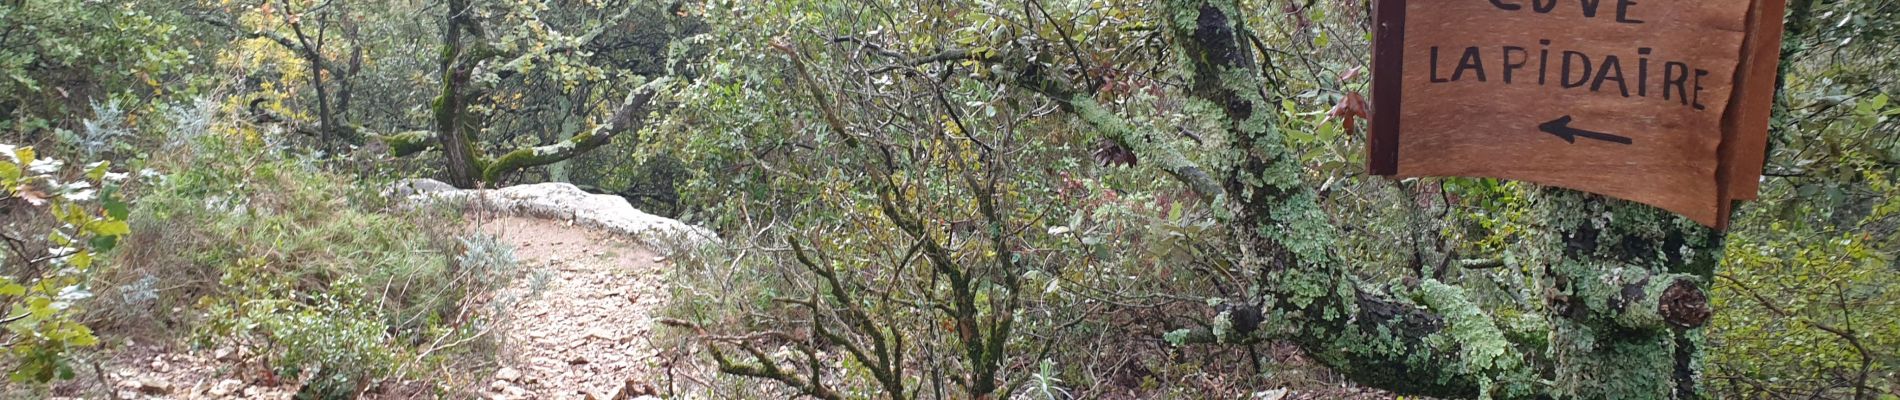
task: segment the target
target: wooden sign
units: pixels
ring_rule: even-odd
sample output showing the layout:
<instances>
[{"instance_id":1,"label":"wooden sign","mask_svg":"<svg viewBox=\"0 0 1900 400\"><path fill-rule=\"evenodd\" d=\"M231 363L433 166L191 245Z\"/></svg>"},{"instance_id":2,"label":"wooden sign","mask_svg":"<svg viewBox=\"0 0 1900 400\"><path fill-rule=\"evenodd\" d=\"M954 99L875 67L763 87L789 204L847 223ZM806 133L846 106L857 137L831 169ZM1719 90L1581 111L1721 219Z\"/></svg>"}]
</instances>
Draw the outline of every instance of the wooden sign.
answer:
<instances>
[{"instance_id":1,"label":"wooden sign","mask_svg":"<svg viewBox=\"0 0 1900 400\"><path fill-rule=\"evenodd\" d=\"M1733 201L1754 199L1765 156L1768 116L1778 61L1784 0L1378 0L1376 15L1374 102L1370 168L1374 174L1402 177L1458 176L1514 179L1629 199L1679 213L1709 226L1724 227Z\"/></svg>"}]
</instances>

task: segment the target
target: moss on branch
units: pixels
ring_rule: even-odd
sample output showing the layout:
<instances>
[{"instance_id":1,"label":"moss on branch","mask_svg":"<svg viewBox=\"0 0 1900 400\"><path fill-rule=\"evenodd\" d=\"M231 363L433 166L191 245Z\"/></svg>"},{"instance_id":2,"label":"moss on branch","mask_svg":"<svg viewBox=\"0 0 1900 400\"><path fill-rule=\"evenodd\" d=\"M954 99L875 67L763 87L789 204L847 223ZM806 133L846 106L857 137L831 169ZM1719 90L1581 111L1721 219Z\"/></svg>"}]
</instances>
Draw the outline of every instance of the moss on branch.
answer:
<instances>
[{"instance_id":1,"label":"moss on branch","mask_svg":"<svg viewBox=\"0 0 1900 400\"><path fill-rule=\"evenodd\" d=\"M1536 277L1551 293L1540 320L1501 325L1461 290L1432 280L1381 291L1351 275L1334 249L1336 230L1318 206L1313 190L1302 182L1302 169L1278 129L1250 48L1242 45L1248 35L1238 2L1230 0L1170 0L1158 3L1174 41L1186 57L1194 100L1224 121L1241 157L1224 186L1235 202L1237 230L1246 243L1238 249L1245 263L1265 270L1260 291L1271 297L1268 320L1291 324L1288 336L1325 364L1363 384L1404 392L1449 397L1534 398L1696 398L1700 335L1695 330L1708 316L1701 288L1719 258L1720 236L1684 219L1647 207L1551 189L1540 206L1550 223L1546 238L1525 243L1543 270ZM1548 340L1522 340L1546 331Z\"/></svg>"},{"instance_id":2,"label":"moss on branch","mask_svg":"<svg viewBox=\"0 0 1900 400\"><path fill-rule=\"evenodd\" d=\"M1529 243L1542 268L1539 279L1550 283L1546 301L1552 327L1553 394L1563 397L1602 398L1698 398L1700 390L1701 328L1710 313L1703 290L1721 255L1721 235L1682 217L1634 203L1558 189L1542 189L1533 198L1540 218L1551 225L1544 235Z\"/></svg>"},{"instance_id":3,"label":"moss on branch","mask_svg":"<svg viewBox=\"0 0 1900 400\"><path fill-rule=\"evenodd\" d=\"M431 150L436 147L432 132L419 130L402 132L388 135L377 135L376 138L388 146L393 157L404 157Z\"/></svg>"},{"instance_id":4,"label":"moss on branch","mask_svg":"<svg viewBox=\"0 0 1900 400\"><path fill-rule=\"evenodd\" d=\"M582 133L553 144L518 149L507 152L487 163L481 169L483 182L496 182L506 175L523 169L551 164L572 158L607 144L620 135L630 132L636 132L644 126L646 118L652 110L648 107L660 88L667 84L668 80L662 79L650 83L630 93L606 123L589 132Z\"/></svg>"}]
</instances>

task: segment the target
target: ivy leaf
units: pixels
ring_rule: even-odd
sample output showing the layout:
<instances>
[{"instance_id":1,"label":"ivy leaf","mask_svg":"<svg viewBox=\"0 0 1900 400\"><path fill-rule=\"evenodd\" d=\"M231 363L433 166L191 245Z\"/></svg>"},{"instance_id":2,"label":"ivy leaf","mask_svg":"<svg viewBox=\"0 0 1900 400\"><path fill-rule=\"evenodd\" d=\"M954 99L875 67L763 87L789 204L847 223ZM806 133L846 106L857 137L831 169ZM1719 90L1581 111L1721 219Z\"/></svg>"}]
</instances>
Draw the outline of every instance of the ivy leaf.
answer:
<instances>
[{"instance_id":1,"label":"ivy leaf","mask_svg":"<svg viewBox=\"0 0 1900 400\"><path fill-rule=\"evenodd\" d=\"M89 170L86 173L87 178L93 181L102 181L105 174L109 172L110 162L104 161L100 161L91 166Z\"/></svg>"},{"instance_id":2,"label":"ivy leaf","mask_svg":"<svg viewBox=\"0 0 1900 400\"><path fill-rule=\"evenodd\" d=\"M1856 108L1857 113L1861 115L1871 115L1880 110L1884 109L1891 99L1885 94L1879 94L1865 102L1861 102Z\"/></svg>"},{"instance_id":3,"label":"ivy leaf","mask_svg":"<svg viewBox=\"0 0 1900 400\"><path fill-rule=\"evenodd\" d=\"M8 155L12 157L14 162L22 166L31 165L36 159L36 153L32 147L22 147L16 149Z\"/></svg>"},{"instance_id":4,"label":"ivy leaf","mask_svg":"<svg viewBox=\"0 0 1900 400\"><path fill-rule=\"evenodd\" d=\"M118 236L130 233L129 225L124 221L111 221L97 225L92 229L95 234L103 236Z\"/></svg>"},{"instance_id":5,"label":"ivy leaf","mask_svg":"<svg viewBox=\"0 0 1900 400\"><path fill-rule=\"evenodd\" d=\"M89 243L92 249L95 251L103 252L110 251L116 247L117 236L97 236L90 239Z\"/></svg>"},{"instance_id":6,"label":"ivy leaf","mask_svg":"<svg viewBox=\"0 0 1900 400\"><path fill-rule=\"evenodd\" d=\"M107 216L115 220L123 220L129 217L129 205L123 201L119 201L116 197L108 193L102 201L103 208L106 210Z\"/></svg>"},{"instance_id":7,"label":"ivy leaf","mask_svg":"<svg viewBox=\"0 0 1900 400\"><path fill-rule=\"evenodd\" d=\"M21 169L17 165L10 162L0 162L0 182L9 182L19 179L22 174Z\"/></svg>"},{"instance_id":8,"label":"ivy leaf","mask_svg":"<svg viewBox=\"0 0 1900 400\"><path fill-rule=\"evenodd\" d=\"M90 268L94 260L90 251L84 250L80 250L73 254L69 261L73 266L83 270L84 269Z\"/></svg>"}]
</instances>

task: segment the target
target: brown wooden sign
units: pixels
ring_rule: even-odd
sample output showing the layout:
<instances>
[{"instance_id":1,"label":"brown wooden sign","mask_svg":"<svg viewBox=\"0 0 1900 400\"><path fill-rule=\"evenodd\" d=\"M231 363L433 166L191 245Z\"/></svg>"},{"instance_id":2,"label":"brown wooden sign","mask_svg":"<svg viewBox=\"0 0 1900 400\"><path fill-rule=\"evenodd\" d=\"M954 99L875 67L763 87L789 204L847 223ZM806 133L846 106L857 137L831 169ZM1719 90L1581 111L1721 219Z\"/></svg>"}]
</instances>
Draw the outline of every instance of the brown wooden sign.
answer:
<instances>
[{"instance_id":1,"label":"brown wooden sign","mask_svg":"<svg viewBox=\"0 0 1900 400\"><path fill-rule=\"evenodd\" d=\"M1733 201L1754 199L1765 155L1768 116L1778 61L1784 0L1378 0L1374 66L1374 102L1370 168L1374 174L1402 177L1457 176L1515 179L1629 199L1677 212L1709 226L1724 227Z\"/></svg>"}]
</instances>

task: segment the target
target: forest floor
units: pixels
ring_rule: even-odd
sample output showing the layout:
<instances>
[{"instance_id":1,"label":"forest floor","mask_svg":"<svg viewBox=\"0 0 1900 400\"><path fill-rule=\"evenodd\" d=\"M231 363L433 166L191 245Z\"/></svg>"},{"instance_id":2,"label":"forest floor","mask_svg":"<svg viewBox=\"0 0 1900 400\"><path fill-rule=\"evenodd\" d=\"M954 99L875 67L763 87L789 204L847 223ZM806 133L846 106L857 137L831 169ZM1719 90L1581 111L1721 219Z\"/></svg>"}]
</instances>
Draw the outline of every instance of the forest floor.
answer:
<instances>
[{"instance_id":1,"label":"forest floor","mask_svg":"<svg viewBox=\"0 0 1900 400\"><path fill-rule=\"evenodd\" d=\"M630 239L561 221L503 216L471 225L513 247L520 268L506 287L488 297L480 309L494 310L494 358L449 368L464 371L442 371L456 382L384 382L367 389L363 399L427 399L431 398L640 400L657 398L653 383L658 369L658 352L652 342L653 317L667 298L663 281L665 260L653 250ZM245 349L194 350L184 343L128 337L116 342L97 366L83 366L80 378L55 386L49 394L62 399L101 398L108 392L121 399L292 399L297 391L296 377L275 377L250 364ZM0 399L22 395L0 389ZM451 394L436 393L449 383Z\"/></svg>"},{"instance_id":2,"label":"forest floor","mask_svg":"<svg viewBox=\"0 0 1900 400\"><path fill-rule=\"evenodd\" d=\"M476 398L502 400L531 399L658 400L661 379L668 371L664 360L669 352L654 343L655 319L668 297L665 268L670 264L660 253L629 238L561 221L522 217L501 217L471 223L469 229L486 233L513 247L519 268L503 289L483 296L478 309L488 310L496 324L488 334L493 341L492 356L439 371L444 382L383 382L365 390L362 399ZM82 378L57 387L50 393L58 398L98 398L108 390L120 399L292 399L297 389L296 377L273 377L248 364L248 352L243 349L192 350L187 345L127 337L114 345L97 369L82 367ZM1307 381L1295 388L1253 392L1253 399L1290 400L1325 399L1383 400L1395 398L1388 393L1354 386ZM1320 370L1288 346L1270 359L1294 371ZM11 397L0 389L0 398Z\"/></svg>"},{"instance_id":3,"label":"forest floor","mask_svg":"<svg viewBox=\"0 0 1900 400\"><path fill-rule=\"evenodd\" d=\"M484 395L491 398L592 399L604 400L637 398L656 393L652 384L659 354L651 339L654 328L653 318L665 300L663 258L646 247L609 234L556 221L524 218L503 218L482 224L480 229L515 247L515 254L524 270L496 299L520 299L505 312L509 315L497 331L502 335L498 361L500 365Z\"/></svg>"}]
</instances>

